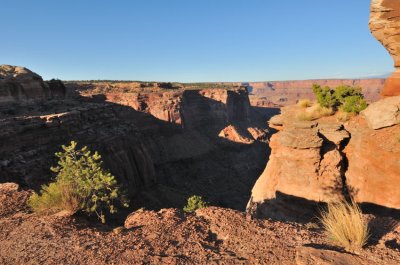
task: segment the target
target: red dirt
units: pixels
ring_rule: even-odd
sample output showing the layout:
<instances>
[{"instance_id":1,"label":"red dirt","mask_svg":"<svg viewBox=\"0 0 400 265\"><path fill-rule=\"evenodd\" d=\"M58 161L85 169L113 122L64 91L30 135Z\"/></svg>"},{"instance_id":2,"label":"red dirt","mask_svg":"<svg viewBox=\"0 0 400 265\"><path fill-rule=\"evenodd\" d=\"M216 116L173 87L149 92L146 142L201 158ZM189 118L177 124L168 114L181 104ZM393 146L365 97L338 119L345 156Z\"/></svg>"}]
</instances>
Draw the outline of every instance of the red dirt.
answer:
<instances>
[{"instance_id":1,"label":"red dirt","mask_svg":"<svg viewBox=\"0 0 400 265\"><path fill-rule=\"evenodd\" d=\"M91 224L81 218L55 216L39 217L29 212L24 205L28 192L6 191L0 189L0 264L170 264L303 264L310 256L314 261L326 258L333 260L361 260L363 264L400 264L400 228L392 219L378 219L374 220L374 229L377 233L370 245L357 257L337 251L330 251L322 249L334 249L324 238L321 230L314 224L301 224L252 219L243 212L213 207L198 210L195 214L185 214L179 209L165 209L158 212L141 210L129 215L125 223L125 228L112 229L111 227ZM388 226L392 232L384 234ZM310 248L301 247L305 245Z\"/></svg>"}]
</instances>

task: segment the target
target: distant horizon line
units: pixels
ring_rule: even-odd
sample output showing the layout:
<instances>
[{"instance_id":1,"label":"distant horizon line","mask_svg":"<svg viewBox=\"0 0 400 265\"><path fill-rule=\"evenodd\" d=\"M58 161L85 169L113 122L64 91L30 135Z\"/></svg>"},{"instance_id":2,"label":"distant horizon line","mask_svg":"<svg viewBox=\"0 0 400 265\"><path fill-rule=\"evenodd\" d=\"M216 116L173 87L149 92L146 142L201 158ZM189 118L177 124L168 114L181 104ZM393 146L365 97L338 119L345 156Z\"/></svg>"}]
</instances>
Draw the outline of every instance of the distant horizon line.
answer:
<instances>
[{"instance_id":1,"label":"distant horizon line","mask_svg":"<svg viewBox=\"0 0 400 265\"><path fill-rule=\"evenodd\" d=\"M387 79L390 75L390 74L382 76L374 77L368 77L346 78L327 78L295 79L281 80L247 81L203 81L205 82L199 81L188 82L172 81L152 81L140 80L118 79L83 79L79 80L73 79L66 79L52 78L57 79L66 82L87 82L91 81L100 82L127 82L150 83L168 83L191 84L217 84L246 83L258 83L279 82L283 82L306 81L310 81L333 80L378 80Z\"/></svg>"}]
</instances>

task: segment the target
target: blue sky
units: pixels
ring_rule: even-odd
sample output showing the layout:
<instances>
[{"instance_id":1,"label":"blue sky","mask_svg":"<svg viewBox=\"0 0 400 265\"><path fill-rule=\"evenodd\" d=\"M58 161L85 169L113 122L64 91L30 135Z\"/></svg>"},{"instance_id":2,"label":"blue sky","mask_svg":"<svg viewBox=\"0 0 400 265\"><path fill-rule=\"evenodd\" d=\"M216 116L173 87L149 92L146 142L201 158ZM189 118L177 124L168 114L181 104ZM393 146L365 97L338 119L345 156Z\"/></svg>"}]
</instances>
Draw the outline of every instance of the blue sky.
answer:
<instances>
[{"instance_id":1,"label":"blue sky","mask_svg":"<svg viewBox=\"0 0 400 265\"><path fill-rule=\"evenodd\" d=\"M393 63L387 52L371 35L368 28L369 0L340 0L326 1L318 0L290 1L256 0L132 0L128 1L76 0L37 0L33 1L1 0L1 20L0 63L25 66L42 75L45 79L58 78L66 80L91 79L147 80L188 82L199 81L250 81L372 77L390 73L393 69Z\"/></svg>"}]
</instances>

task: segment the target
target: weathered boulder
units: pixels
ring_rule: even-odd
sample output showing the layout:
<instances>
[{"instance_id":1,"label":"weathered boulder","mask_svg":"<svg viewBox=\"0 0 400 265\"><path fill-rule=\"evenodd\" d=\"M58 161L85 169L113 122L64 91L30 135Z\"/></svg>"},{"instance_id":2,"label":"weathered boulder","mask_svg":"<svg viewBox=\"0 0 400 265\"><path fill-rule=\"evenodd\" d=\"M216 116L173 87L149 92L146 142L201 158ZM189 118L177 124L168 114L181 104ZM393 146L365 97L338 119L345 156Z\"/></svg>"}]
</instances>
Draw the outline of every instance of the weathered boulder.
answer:
<instances>
[{"instance_id":1,"label":"weathered boulder","mask_svg":"<svg viewBox=\"0 0 400 265\"><path fill-rule=\"evenodd\" d=\"M371 31L377 40L381 42L384 47L388 50L393 59L396 70L394 74L386 80L384 87L381 93L383 97L390 96L396 96L400 95L400 19L400 2L396 0L371 0L371 11L369 25Z\"/></svg>"},{"instance_id":2,"label":"weathered boulder","mask_svg":"<svg viewBox=\"0 0 400 265\"><path fill-rule=\"evenodd\" d=\"M345 174L349 191L356 201L360 203L369 204L394 209L400 209L400 190L398 186L400 182L400 125L385 128L378 130L371 129L363 119L360 118L349 123L346 128L351 134L351 140L344 150L344 152L348 160L348 168Z\"/></svg>"},{"instance_id":3,"label":"weathered boulder","mask_svg":"<svg viewBox=\"0 0 400 265\"><path fill-rule=\"evenodd\" d=\"M362 114L367 121L370 128L375 129L380 129L385 127L389 127L400 123L400 96L396 96L394 97L386 98L372 104L368 106L368 108L363 111Z\"/></svg>"}]
</instances>

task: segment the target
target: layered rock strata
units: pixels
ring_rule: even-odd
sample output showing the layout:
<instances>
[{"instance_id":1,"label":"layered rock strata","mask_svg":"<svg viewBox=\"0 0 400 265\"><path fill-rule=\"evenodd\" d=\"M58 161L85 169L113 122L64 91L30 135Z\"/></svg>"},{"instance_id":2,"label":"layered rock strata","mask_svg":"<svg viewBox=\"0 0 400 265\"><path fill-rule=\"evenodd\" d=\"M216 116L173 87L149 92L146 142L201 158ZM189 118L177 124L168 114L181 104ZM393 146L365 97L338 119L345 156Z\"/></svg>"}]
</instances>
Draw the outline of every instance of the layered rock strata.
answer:
<instances>
[{"instance_id":1,"label":"layered rock strata","mask_svg":"<svg viewBox=\"0 0 400 265\"><path fill-rule=\"evenodd\" d=\"M319 119L315 121L300 122L295 118L300 109L296 106L282 108L282 114L274 117L270 121L270 126L279 130L270 140L271 154L266 169L257 181L252 191L252 195L248 205L248 211L259 217L269 217L288 220L300 220L315 216L314 206L322 202L328 202L350 197L364 206L366 210L384 213L400 213L400 192L396 184L400 182L400 123L398 119L400 107L400 97L390 97L377 102L371 105L359 116L351 118L348 122L342 123L337 121L336 117L328 117Z\"/></svg>"},{"instance_id":2,"label":"layered rock strata","mask_svg":"<svg viewBox=\"0 0 400 265\"><path fill-rule=\"evenodd\" d=\"M14 181L25 187L37 188L51 179L49 167L55 163L54 153L60 150L60 146L72 140L76 140L80 146L87 145L90 149L99 151L105 161L105 165L128 190L134 198L134 206L151 208L180 207L185 204L187 198L194 194L201 195L214 204L243 210L252 186L264 167L268 156L265 114L253 113L246 88L189 90L176 89L140 90L140 92L125 92L118 89L107 89L99 94L94 83L90 89L83 89L67 87L68 98L60 100L16 101L10 106L5 103L0 106L0 181ZM81 95L71 96L74 89L80 91Z\"/></svg>"},{"instance_id":3,"label":"layered rock strata","mask_svg":"<svg viewBox=\"0 0 400 265\"><path fill-rule=\"evenodd\" d=\"M65 97L65 88L61 81L56 80L52 80L48 82L44 82L42 78L38 74L34 73L27 68L8 65L0 65L0 104L21 102L43 100L47 100L53 98L61 99Z\"/></svg>"},{"instance_id":4,"label":"layered rock strata","mask_svg":"<svg viewBox=\"0 0 400 265\"><path fill-rule=\"evenodd\" d=\"M270 142L271 154L266 168L256 183L252 191L252 195L248 205L248 210L258 217L270 217L287 220L300 220L313 213L306 208L301 206L315 206L314 202L327 202L344 198L343 191L345 186L343 182L343 174L345 167L344 158L342 152L345 143L350 136L341 123L325 121L297 121L293 118L299 107L295 106L282 108L282 113L269 121L272 127L281 130L272 136Z\"/></svg>"},{"instance_id":5,"label":"layered rock strata","mask_svg":"<svg viewBox=\"0 0 400 265\"><path fill-rule=\"evenodd\" d=\"M310 99L314 101L315 97L312 91L312 84L318 84L322 86L328 86L332 88L342 85L348 85L362 88L362 91L365 97L369 102L373 102L379 100L381 91L384 85L385 79L327 79L325 80L314 80L292 81L280 81L264 82L248 83L248 85L252 95L250 97L252 106L264 107L285 106L294 105L299 99Z\"/></svg>"}]
</instances>

